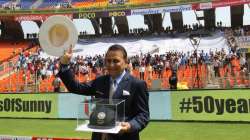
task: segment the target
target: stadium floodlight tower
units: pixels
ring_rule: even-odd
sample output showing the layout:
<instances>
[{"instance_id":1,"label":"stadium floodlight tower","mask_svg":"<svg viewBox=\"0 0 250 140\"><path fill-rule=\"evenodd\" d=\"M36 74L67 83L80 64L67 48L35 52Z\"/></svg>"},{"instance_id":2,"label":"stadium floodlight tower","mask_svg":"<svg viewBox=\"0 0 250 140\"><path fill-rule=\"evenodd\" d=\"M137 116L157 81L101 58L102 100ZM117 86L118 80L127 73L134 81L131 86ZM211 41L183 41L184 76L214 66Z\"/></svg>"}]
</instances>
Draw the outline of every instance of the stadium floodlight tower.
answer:
<instances>
[{"instance_id":1,"label":"stadium floodlight tower","mask_svg":"<svg viewBox=\"0 0 250 140\"><path fill-rule=\"evenodd\" d=\"M197 82L197 87L200 88L200 80L199 69L198 54L198 49L200 44L201 36L200 34L190 34L189 36L189 40L194 50L194 56L196 60L196 66L195 64L196 68L196 75L195 80L193 84L193 88Z\"/></svg>"}]
</instances>

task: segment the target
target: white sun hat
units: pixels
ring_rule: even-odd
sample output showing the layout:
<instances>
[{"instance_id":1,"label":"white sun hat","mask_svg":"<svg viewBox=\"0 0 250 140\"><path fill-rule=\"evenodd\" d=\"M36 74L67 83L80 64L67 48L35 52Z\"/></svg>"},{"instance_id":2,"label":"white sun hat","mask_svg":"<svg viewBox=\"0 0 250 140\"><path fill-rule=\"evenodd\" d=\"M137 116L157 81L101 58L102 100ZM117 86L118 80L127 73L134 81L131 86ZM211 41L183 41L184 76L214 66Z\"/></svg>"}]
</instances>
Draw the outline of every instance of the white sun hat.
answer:
<instances>
[{"instance_id":1,"label":"white sun hat","mask_svg":"<svg viewBox=\"0 0 250 140\"><path fill-rule=\"evenodd\" d=\"M77 42L78 38L78 35L77 30L71 19L65 16L59 15L55 15L50 17L44 22L43 22L41 28L40 26L39 35L39 39L40 45L47 54L58 57L63 55L64 51L66 50L72 45L73 48Z\"/></svg>"}]
</instances>

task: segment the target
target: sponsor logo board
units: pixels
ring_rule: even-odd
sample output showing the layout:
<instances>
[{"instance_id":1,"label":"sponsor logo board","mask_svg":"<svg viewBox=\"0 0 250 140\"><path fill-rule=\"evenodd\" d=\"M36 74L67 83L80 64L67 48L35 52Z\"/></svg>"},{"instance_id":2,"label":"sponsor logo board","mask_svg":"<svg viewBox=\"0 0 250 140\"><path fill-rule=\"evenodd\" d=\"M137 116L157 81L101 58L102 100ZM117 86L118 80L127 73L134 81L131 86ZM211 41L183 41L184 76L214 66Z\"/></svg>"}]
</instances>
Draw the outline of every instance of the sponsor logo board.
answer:
<instances>
[{"instance_id":1,"label":"sponsor logo board","mask_svg":"<svg viewBox=\"0 0 250 140\"><path fill-rule=\"evenodd\" d=\"M180 6L175 6L165 7L155 8L141 9L131 10L131 15L143 15L152 14L156 14L168 12L179 12L183 11L192 10L192 5L178 5Z\"/></svg>"},{"instance_id":2,"label":"sponsor logo board","mask_svg":"<svg viewBox=\"0 0 250 140\"><path fill-rule=\"evenodd\" d=\"M71 14L34 14L32 15L16 15L14 18L14 20L19 21L29 21L36 20L43 21L47 19L49 17L55 15L61 15L69 17L71 19L73 19L73 15Z\"/></svg>"}]
</instances>

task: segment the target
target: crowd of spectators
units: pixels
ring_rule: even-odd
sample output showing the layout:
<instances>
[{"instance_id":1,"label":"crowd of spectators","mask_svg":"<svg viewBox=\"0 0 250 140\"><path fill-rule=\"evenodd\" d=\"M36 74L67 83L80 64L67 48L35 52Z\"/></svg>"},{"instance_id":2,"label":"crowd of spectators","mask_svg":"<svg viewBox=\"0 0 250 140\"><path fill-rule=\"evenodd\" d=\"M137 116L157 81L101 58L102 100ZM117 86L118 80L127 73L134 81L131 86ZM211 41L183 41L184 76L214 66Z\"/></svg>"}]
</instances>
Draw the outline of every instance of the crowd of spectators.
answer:
<instances>
[{"instance_id":1,"label":"crowd of spectators","mask_svg":"<svg viewBox=\"0 0 250 140\"><path fill-rule=\"evenodd\" d=\"M248 73L247 66L246 58L241 55L237 55L236 53L232 53L226 54L223 49L215 52L211 51L209 53L205 53L202 51L198 53L194 52L190 52L186 53L170 51L160 55L158 54L153 55L149 54L138 55L130 57L129 60L128 70L133 74L133 70L138 70L140 74L138 78L145 80L152 80L153 74L156 74L158 79L170 78L163 76L164 71L174 71L178 73L178 69L181 67L185 69L189 67L193 68L197 66L205 65L207 69L208 79L208 84L213 82L214 78L224 77L229 75L233 76L240 75L234 72L240 72L237 69L237 65L233 60L239 60L240 64L241 72L240 74L246 78ZM29 73L32 79L37 79L33 81L39 81L43 80L47 78L55 77L58 71L59 64L57 59L45 58L40 57L41 48L37 53L31 54L30 52L22 53L19 56L16 66L16 70L18 71L22 69L27 72L22 76L27 76L27 73ZM97 55L93 57L88 57L78 56L72 59L70 66L74 71L77 76L81 75L87 77L85 78L90 81L89 76L91 73L97 76L101 75L106 73L104 66L104 55ZM220 75L219 68L226 68L227 75ZM182 81L181 77L179 80Z\"/></svg>"},{"instance_id":2,"label":"crowd of spectators","mask_svg":"<svg viewBox=\"0 0 250 140\"><path fill-rule=\"evenodd\" d=\"M171 51L159 54L142 54L130 57L129 60L128 69L133 75L133 71L136 70L139 72L138 78L148 81L153 81L153 74L157 75L157 78L159 79L170 78L168 77L164 77L164 72L166 71L177 72L177 76L180 69L195 68L202 65L206 67L206 75L208 83L209 84L213 83L214 79L223 77L234 76L240 76L246 79L248 76L249 69L248 68L249 63L247 61L245 56L240 53L236 51L237 47L234 47L229 39L237 35L242 35L242 29L233 30L229 29L224 32L228 42L229 46L231 46L231 49L229 53L225 53L225 49L213 51L206 53L202 50L198 52L195 51L186 53L180 52ZM28 51L24 51L19 54L18 60L15 66L15 70L19 71L22 70L26 72L23 74L23 78L27 81L29 74L30 76L31 82L37 82L42 81L48 78L55 77L58 71L59 66L58 59L50 58L51 57L45 58L41 57L40 53L43 51L39 47L35 53ZM93 57L87 56L77 56L72 59L70 66L74 71L77 76L82 75L88 80L90 80L90 73L98 76L106 73L104 66L104 54L100 54ZM187 75L183 75L177 80L181 81ZM224 75L221 75L220 69L224 70ZM201 73L198 74L202 77Z\"/></svg>"},{"instance_id":3,"label":"crowd of spectators","mask_svg":"<svg viewBox=\"0 0 250 140\"><path fill-rule=\"evenodd\" d=\"M0 9L10 10L14 10L22 8L21 7L20 0L8 0L10 1L6 1L5 3L0 4Z\"/></svg>"},{"instance_id":4,"label":"crowd of spectators","mask_svg":"<svg viewBox=\"0 0 250 140\"><path fill-rule=\"evenodd\" d=\"M0 3L0 8L7 10L11 10L26 9L30 9L34 8L34 4L33 6L34 3L35 5L35 8L40 9L51 9L68 8L72 8L72 5L71 0L45 0L41 2L43 3L38 2L38 5L36 5L35 3L39 0L2 0Z\"/></svg>"}]
</instances>

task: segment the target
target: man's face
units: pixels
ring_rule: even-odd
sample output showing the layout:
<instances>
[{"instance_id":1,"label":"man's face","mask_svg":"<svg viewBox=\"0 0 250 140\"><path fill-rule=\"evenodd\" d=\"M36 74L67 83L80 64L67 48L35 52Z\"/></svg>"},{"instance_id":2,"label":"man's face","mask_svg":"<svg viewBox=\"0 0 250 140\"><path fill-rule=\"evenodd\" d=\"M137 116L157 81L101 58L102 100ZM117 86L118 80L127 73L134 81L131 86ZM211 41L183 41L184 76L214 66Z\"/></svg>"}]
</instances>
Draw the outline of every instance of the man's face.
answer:
<instances>
[{"instance_id":1,"label":"man's face","mask_svg":"<svg viewBox=\"0 0 250 140\"><path fill-rule=\"evenodd\" d=\"M120 75L124 70L127 66L126 60L124 59L122 51L118 51L120 50L116 51L110 51L106 54L105 61L105 65L109 74L114 78Z\"/></svg>"}]
</instances>

